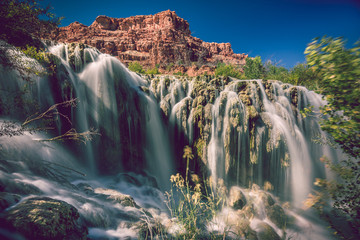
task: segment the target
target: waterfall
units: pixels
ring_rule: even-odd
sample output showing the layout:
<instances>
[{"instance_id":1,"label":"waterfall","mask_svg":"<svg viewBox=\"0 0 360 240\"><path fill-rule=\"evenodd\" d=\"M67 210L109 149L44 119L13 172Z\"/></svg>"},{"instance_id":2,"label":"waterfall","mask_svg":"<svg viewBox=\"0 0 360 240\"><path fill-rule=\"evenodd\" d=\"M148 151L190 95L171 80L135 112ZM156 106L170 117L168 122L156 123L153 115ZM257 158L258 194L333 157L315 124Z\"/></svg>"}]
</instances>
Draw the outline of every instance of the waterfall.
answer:
<instances>
[{"instance_id":1,"label":"waterfall","mask_svg":"<svg viewBox=\"0 0 360 240\"><path fill-rule=\"evenodd\" d=\"M167 106L161 109L166 112L171 108L170 122L186 136L189 143L195 144L200 141L206 141L206 150L202 157L209 170L209 174L214 184L220 179L224 180L228 185L239 185L248 186L254 183L263 186L270 183L275 193L284 200L291 201L295 207L301 207L311 190L315 177L325 177L325 170L319 163L319 158L330 151L336 162L336 153L325 146L314 143L313 139L324 134L320 128L316 116L303 118L300 112L306 107L313 106L316 112L324 103L319 95L302 87L296 87L276 81L248 80L230 80L225 87L221 84L205 79L195 79L182 86L181 79L169 79L167 84L163 83L164 79L160 80L161 89L155 87L151 89L159 98L158 100L162 106ZM209 89L195 93L197 84ZM215 98L210 100L212 90ZM197 123L193 116L201 119ZM183 86L188 87L183 91ZM212 89L215 83L216 89Z\"/></svg>"},{"instance_id":2,"label":"waterfall","mask_svg":"<svg viewBox=\"0 0 360 240\"><path fill-rule=\"evenodd\" d=\"M30 99L38 99L38 103L41 109L45 109L53 104L77 98L78 103L76 108L67 113L74 127L79 132L84 132L93 128L99 131L101 138L95 140L82 147L74 145L70 147L73 152L77 154L81 163L89 169L92 174L116 174L123 171L146 172L158 178L160 186L167 186L172 172L172 154L169 145L169 136L164 127L163 120L160 116L160 109L151 93L144 90L150 84L145 80L131 72L117 59L81 44L62 44L49 47L49 51L55 56L56 74L49 77L36 78L35 84L30 85L31 90L26 97ZM16 80L14 85L5 84L4 80L1 83L5 91L14 92L21 89L24 81ZM58 130L57 134L61 134L69 128L68 124L60 119L57 123ZM14 73L2 71L6 74L13 74L12 78L21 79ZM41 70L41 65L35 65ZM3 80L9 78L4 76ZM2 102L6 101L5 97Z\"/></svg>"},{"instance_id":3,"label":"waterfall","mask_svg":"<svg viewBox=\"0 0 360 240\"><path fill-rule=\"evenodd\" d=\"M164 204L163 190L170 189L170 175L178 172L185 174L183 150L187 144L191 147L194 158L190 164L190 172L211 180L214 187L221 181L230 191L236 188L253 207L248 209L253 215L244 220L254 230L260 232L267 226L283 238L286 227L276 224L271 211L278 211L295 219L292 227L286 233L300 234L300 240L313 237L327 239L323 226L315 224L290 210L282 210L279 200L290 202L292 207L299 208L312 190L312 185L316 177L325 177L327 173L318 160L325 154L335 162L340 153L326 145L321 145L313 142L314 138L327 136L321 130L316 116L302 117L301 110L312 105L316 111L325 104L319 95L302 87L294 86L276 81L252 80L242 80L205 76L193 78L170 76L141 76L130 71L117 59L81 44L61 44L49 47L56 70L52 73L44 76L32 76L33 84L26 85L18 72L6 69L0 64L0 88L11 94L0 94L0 125L4 119L14 119L16 123L32 110L30 100L35 98L41 111L54 104L76 98L78 102L76 108L64 110L72 125L61 119L56 120L56 130L48 135L25 135L12 138L0 137L0 187L6 186L7 191L17 193L28 198L28 194L41 195L65 201L76 207L89 228L90 238L137 238L137 229L132 223L154 215L165 226L171 225L169 232L182 228L176 221L171 220ZM54 134L61 134L73 127L80 133L95 128L101 135L85 145L66 143L43 143L35 140L49 138ZM236 210L227 207L222 209L206 227L209 232L216 232L228 228L227 221L232 217L238 221L240 209ZM24 94L8 103L21 105L11 110L5 103L12 95L24 88L29 88ZM125 197L130 202L134 201L141 206L125 206L118 202ZM314 226L316 234L304 232L310 225ZM40 64L33 62L37 70L43 70ZM33 61L21 55L25 61Z\"/></svg>"}]
</instances>

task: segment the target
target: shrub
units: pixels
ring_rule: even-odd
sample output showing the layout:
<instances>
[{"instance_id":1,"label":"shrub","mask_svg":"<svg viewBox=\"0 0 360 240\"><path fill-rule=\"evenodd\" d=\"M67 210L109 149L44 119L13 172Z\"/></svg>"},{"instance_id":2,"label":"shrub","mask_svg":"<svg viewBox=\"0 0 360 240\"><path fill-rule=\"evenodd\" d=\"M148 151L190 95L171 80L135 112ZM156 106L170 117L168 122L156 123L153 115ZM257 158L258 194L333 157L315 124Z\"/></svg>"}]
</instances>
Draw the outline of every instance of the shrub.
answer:
<instances>
[{"instance_id":1,"label":"shrub","mask_svg":"<svg viewBox=\"0 0 360 240\"><path fill-rule=\"evenodd\" d=\"M321 78L320 88L320 92L328 102L326 106L322 109L322 114L329 116L321 123L321 128L331 134L334 139L342 148L346 153L355 158L360 158L360 91L360 42L354 48L348 49L345 48L345 42L341 39L324 38L320 40L314 40L307 48L305 52L308 63Z\"/></svg>"},{"instance_id":2,"label":"shrub","mask_svg":"<svg viewBox=\"0 0 360 240\"><path fill-rule=\"evenodd\" d=\"M267 61L265 65L266 73L266 79L274 80L278 80L284 82L288 82L289 75L289 71L285 67L279 66L276 65L278 64L273 64L270 60L268 61Z\"/></svg>"},{"instance_id":3,"label":"shrub","mask_svg":"<svg viewBox=\"0 0 360 240\"><path fill-rule=\"evenodd\" d=\"M146 74L160 74L158 67L153 67L155 68L148 69L146 72Z\"/></svg>"},{"instance_id":4,"label":"shrub","mask_svg":"<svg viewBox=\"0 0 360 240\"><path fill-rule=\"evenodd\" d=\"M131 71L138 73L145 73L144 69L143 68L141 64L136 61L132 62L130 62L128 66L128 69Z\"/></svg>"},{"instance_id":5,"label":"shrub","mask_svg":"<svg viewBox=\"0 0 360 240\"><path fill-rule=\"evenodd\" d=\"M256 58L246 58L246 63L244 67L243 66L244 73L247 79L260 79L264 78L266 74L266 70L262 63L261 57L259 56L254 57Z\"/></svg>"},{"instance_id":6,"label":"shrub","mask_svg":"<svg viewBox=\"0 0 360 240\"><path fill-rule=\"evenodd\" d=\"M45 52L33 46L26 45L26 47L22 48L21 49L22 52L29 57L34 59L38 61L38 62L42 64L47 62L49 61L45 54Z\"/></svg>"},{"instance_id":7,"label":"shrub","mask_svg":"<svg viewBox=\"0 0 360 240\"><path fill-rule=\"evenodd\" d=\"M171 71L174 66L174 63L171 63L166 66L166 71L169 71L167 72Z\"/></svg>"},{"instance_id":8,"label":"shrub","mask_svg":"<svg viewBox=\"0 0 360 240\"><path fill-rule=\"evenodd\" d=\"M241 78L242 72L233 65L229 64L227 65L223 63L219 63L221 64L218 64L216 69L215 72L215 76L221 76L228 77Z\"/></svg>"}]
</instances>

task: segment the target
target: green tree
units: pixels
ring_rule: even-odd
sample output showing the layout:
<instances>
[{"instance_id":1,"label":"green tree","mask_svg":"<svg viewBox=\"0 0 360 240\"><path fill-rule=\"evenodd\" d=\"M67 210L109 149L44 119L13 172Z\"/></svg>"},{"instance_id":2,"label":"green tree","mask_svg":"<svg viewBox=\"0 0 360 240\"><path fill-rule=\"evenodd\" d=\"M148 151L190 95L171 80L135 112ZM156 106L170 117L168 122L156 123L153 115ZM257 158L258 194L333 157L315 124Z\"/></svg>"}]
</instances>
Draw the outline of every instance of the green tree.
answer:
<instances>
[{"instance_id":1,"label":"green tree","mask_svg":"<svg viewBox=\"0 0 360 240\"><path fill-rule=\"evenodd\" d=\"M289 73L287 81L288 82L294 85L298 85L304 86L310 89L318 89L318 85L320 81L319 77L316 71L307 64L305 63L300 63L296 65L289 71Z\"/></svg>"},{"instance_id":2,"label":"green tree","mask_svg":"<svg viewBox=\"0 0 360 240\"><path fill-rule=\"evenodd\" d=\"M281 66L277 66L277 64L273 64L270 60L268 61L267 61L265 65L266 73L266 79L274 80L278 80L284 82L288 82L289 72L286 68Z\"/></svg>"},{"instance_id":3,"label":"green tree","mask_svg":"<svg viewBox=\"0 0 360 240\"><path fill-rule=\"evenodd\" d=\"M266 71L266 70L263 64L260 56L256 56L255 58L248 58L247 57L245 66L243 68L246 78L251 79L261 79L265 77Z\"/></svg>"},{"instance_id":4,"label":"green tree","mask_svg":"<svg viewBox=\"0 0 360 240\"><path fill-rule=\"evenodd\" d=\"M39 44L38 37L55 28L60 22L61 18L56 18L49 6L45 8L39 5L39 3L35 0L14 0L6 1L0 1L0 38L16 46L35 45Z\"/></svg>"},{"instance_id":5,"label":"green tree","mask_svg":"<svg viewBox=\"0 0 360 240\"><path fill-rule=\"evenodd\" d=\"M221 63L217 65L215 72L215 76L221 76L228 77L241 78L242 73L241 72L241 71L234 66L230 64L227 64Z\"/></svg>"},{"instance_id":6,"label":"green tree","mask_svg":"<svg viewBox=\"0 0 360 240\"><path fill-rule=\"evenodd\" d=\"M316 39L308 45L305 52L308 64L315 72L321 78L319 91L328 103L320 110L324 118L321 124L322 129L329 133L335 142L348 154L349 158L341 161L337 164L332 163L324 157L322 161L335 173L337 177L335 181L330 181L319 179L314 183L324 190L314 195L310 196L310 205L315 205L325 196L329 196L334 199L334 207L344 212L350 217L350 221L354 228L354 235L360 235L359 228L360 230L360 43L356 43L354 47L349 49L345 48L345 41L341 38L324 38L320 39Z\"/></svg>"},{"instance_id":7,"label":"green tree","mask_svg":"<svg viewBox=\"0 0 360 240\"><path fill-rule=\"evenodd\" d=\"M346 49L344 40L340 38L335 39L331 38L322 38L321 40L317 39L310 43L305 51L307 60L309 65L322 78L319 91L327 101L327 105L321 111L326 117L321 124L322 129L330 133L334 139L342 148L349 155L356 158L360 158L360 66L360 43L357 43L354 48Z\"/></svg>"}]
</instances>

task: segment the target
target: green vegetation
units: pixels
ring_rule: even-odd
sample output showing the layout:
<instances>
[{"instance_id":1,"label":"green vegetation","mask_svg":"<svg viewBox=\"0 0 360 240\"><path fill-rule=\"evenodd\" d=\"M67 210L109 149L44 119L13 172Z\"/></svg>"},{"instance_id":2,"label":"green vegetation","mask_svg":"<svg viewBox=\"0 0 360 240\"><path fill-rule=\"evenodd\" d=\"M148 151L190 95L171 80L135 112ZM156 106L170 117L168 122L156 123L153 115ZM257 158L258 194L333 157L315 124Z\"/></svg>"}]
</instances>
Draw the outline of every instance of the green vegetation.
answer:
<instances>
[{"instance_id":1,"label":"green vegetation","mask_svg":"<svg viewBox=\"0 0 360 240\"><path fill-rule=\"evenodd\" d=\"M299 63L289 70L284 67L275 65L268 61L265 65L266 72L264 78L266 79L277 80L294 85L299 86L304 86L310 89L315 90L319 88L319 83L320 79L317 73L308 65L304 63Z\"/></svg>"},{"instance_id":2,"label":"green vegetation","mask_svg":"<svg viewBox=\"0 0 360 240\"><path fill-rule=\"evenodd\" d=\"M360 158L360 81L360 42L354 48L348 49L345 48L345 42L341 39L324 38L322 39L313 41L307 48L305 52L307 55L307 60L310 66L320 75L322 79L319 91L329 103L322 109L322 114L326 116L322 124L322 129L331 134L334 139L342 148L349 155L356 158Z\"/></svg>"},{"instance_id":3,"label":"green vegetation","mask_svg":"<svg viewBox=\"0 0 360 240\"><path fill-rule=\"evenodd\" d=\"M262 63L261 57L259 56L254 57L256 58L248 58L246 59L246 63L243 69L245 76L249 79L261 79L265 77L266 76L266 72L265 68Z\"/></svg>"},{"instance_id":4,"label":"green vegetation","mask_svg":"<svg viewBox=\"0 0 360 240\"><path fill-rule=\"evenodd\" d=\"M146 73L147 74L160 74L160 72L158 68L158 66L154 66L156 67L147 70Z\"/></svg>"},{"instance_id":5,"label":"green vegetation","mask_svg":"<svg viewBox=\"0 0 360 240\"><path fill-rule=\"evenodd\" d=\"M43 64L49 62L49 60L46 56L45 52L44 51L37 48L33 46L26 45L24 48L20 48L20 49L23 53L29 57L34 59L38 61L39 63Z\"/></svg>"},{"instance_id":6,"label":"green vegetation","mask_svg":"<svg viewBox=\"0 0 360 240\"><path fill-rule=\"evenodd\" d=\"M171 63L166 66L166 71L169 71L167 72L171 71L174 66L174 63Z\"/></svg>"},{"instance_id":7,"label":"green vegetation","mask_svg":"<svg viewBox=\"0 0 360 240\"><path fill-rule=\"evenodd\" d=\"M306 205L321 209L321 204L327 197L331 197L334 201L334 207L346 214L355 229L360 228L360 142L360 50L360 44L358 43L352 48L346 50L343 38L324 38L320 39L316 39L308 45L306 51L308 64L315 73L319 75L321 79L319 91L328 102L321 110L321 115L324 120L320 123L323 130L329 133L333 139L349 157L337 164L332 163L325 158L321 159L325 164L329 168L334 172L337 178L333 181L318 179L314 184L322 189L314 194L316 195L310 195ZM329 141L325 139L326 144Z\"/></svg>"},{"instance_id":8,"label":"green vegetation","mask_svg":"<svg viewBox=\"0 0 360 240\"><path fill-rule=\"evenodd\" d=\"M145 71L140 63L136 61L132 62L130 62L128 66L128 69L134 72L139 73L145 73Z\"/></svg>"},{"instance_id":9,"label":"green vegetation","mask_svg":"<svg viewBox=\"0 0 360 240\"><path fill-rule=\"evenodd\" d=\"M57 26L60 22L61 18L56 18L54 14L51 11L50 7L42 8L36 0L12 0L8 1L0 1L0 20L1 24L0 29L0 38L16 46L24 46L28 44L32 45L36 45L40 42L36 38L40 35L44 34Z\"/></svg>"},{"instance_id":10,"label":"green vegetation","mask_svg":"<svg viewBox=\"0 0 360 240\"><path fill-rule=\"evenodd\" d=\"M228 77L241 78L242 74L240 70L241 69L239 69L233 65L229 64L230 65L223 64L225 63L221 63L219 64L218 64L216 69L215 72L215 76L221 76Z\"/></svg>"},{"instance_id":11,"label":"green vegetation","mask_svg":"<svg viewBox=\"0 0 360 240\"><path fill-rule=\"evenodd\" d=\"M274 64L270 61L267 61L264 65L262 62L261 57L258 56L254 58L247 58L246 63L242 68L229 64L219 64L215 71L215 76L228 76L233 77L239 79L264 79L277 80L295 85L301 85L313 90L318 89L319 85L319 77L317 72L316 72L306 64L302 63L296 65L289 70L287 68Z\"/></svg>"}]
</instances>

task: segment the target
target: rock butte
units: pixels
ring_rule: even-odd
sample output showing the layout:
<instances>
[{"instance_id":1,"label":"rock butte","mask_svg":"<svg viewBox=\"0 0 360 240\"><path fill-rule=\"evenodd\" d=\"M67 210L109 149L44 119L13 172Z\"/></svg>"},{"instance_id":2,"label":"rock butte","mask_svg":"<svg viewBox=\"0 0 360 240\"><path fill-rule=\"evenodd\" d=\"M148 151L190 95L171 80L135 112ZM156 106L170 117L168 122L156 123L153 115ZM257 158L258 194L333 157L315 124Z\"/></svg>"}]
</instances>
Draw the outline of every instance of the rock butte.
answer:
<instances>
[{"instance_id":1,"label":"rock butte","mask_svg":"<svg viewBox=\"0 0 360 240\"><path fill-rule=\"evenodd\" d=\"M137 61L146 68L154 67L158 63L160 67L160 71L165 71L166 67L172 63L175 65L172 69L173 72L186 72L191 76L201 74L206 71L209 73L214 71L214 67L219 62L241 65L245 64L246 54L235 54L232 49L230 43L209 43L192 36L189 27L189 23L185 20L181 18L173 11L168 10L152 15L146 15L134 16L126 18L112 18L105 16L98 16L94 22L89 26L76 22L71 23L69 26L58 28L50 34L50 38L60 42L81 42L97 48L102 52L115 56L126 64L133 61Z\"/></svg>"}]
</instances>

